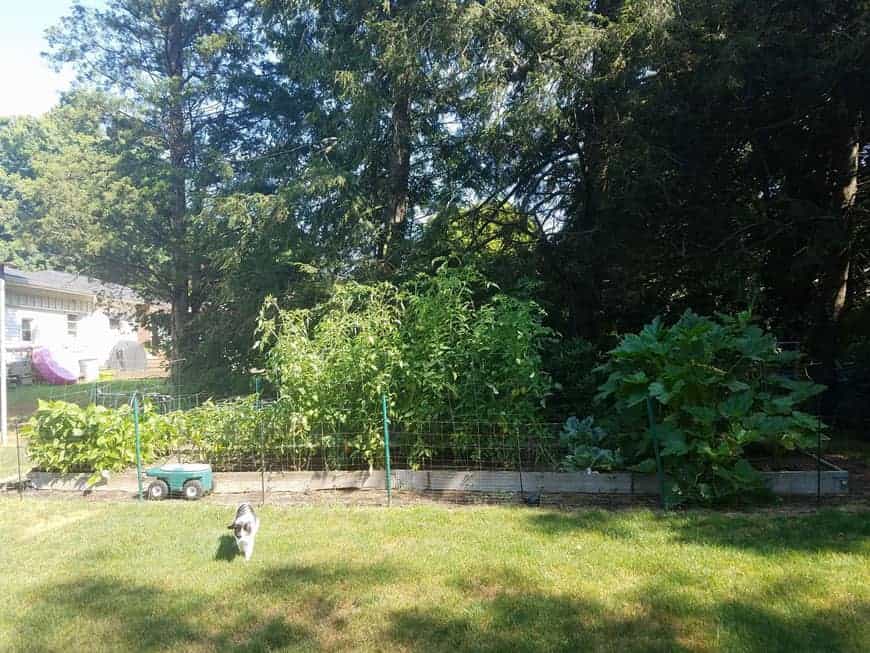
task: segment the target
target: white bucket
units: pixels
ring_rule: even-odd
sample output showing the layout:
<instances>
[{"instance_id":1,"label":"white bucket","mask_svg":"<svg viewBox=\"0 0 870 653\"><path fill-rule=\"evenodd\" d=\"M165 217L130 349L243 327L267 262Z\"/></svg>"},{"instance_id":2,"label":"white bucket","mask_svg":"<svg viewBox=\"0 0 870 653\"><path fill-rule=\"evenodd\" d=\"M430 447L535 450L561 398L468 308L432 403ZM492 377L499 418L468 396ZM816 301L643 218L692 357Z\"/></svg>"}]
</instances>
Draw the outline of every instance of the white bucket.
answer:
<instances>
[{"instance_id":1,"label":"white bucket","mask_svg":"<svg viewBox=\"0 0 870 653\"><path fill-rule=\"evenodd\" d=\"M96 359L83 359L79 361L80 374L83 380L89 382L98 380L99 376L99 361Z\"/></svg>"}]
</instances>

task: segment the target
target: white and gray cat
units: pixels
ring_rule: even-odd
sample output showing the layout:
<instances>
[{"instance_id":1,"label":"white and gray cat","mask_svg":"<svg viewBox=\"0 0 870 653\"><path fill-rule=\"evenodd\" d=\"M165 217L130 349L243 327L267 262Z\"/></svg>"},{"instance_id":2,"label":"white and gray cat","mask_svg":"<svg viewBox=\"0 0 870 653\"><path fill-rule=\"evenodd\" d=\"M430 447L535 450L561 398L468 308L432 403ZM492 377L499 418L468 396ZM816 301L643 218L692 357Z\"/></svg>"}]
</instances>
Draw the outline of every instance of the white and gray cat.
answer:
<instances>
[{"instance_id":1,"label":"white and gray cat","mask_svg":"<svg viewBox=\"0 0 870 653\"><path fill-rule=\"evenodd\" d=\"M255 537L259 528L259 520L250 504L246 502L241 504L238 508L232 524L227 527L234 531L234 535L237 546L239 550L244 556L246 561L249 561L253 553L255 541Z\"/></svg>"}]
</instances>

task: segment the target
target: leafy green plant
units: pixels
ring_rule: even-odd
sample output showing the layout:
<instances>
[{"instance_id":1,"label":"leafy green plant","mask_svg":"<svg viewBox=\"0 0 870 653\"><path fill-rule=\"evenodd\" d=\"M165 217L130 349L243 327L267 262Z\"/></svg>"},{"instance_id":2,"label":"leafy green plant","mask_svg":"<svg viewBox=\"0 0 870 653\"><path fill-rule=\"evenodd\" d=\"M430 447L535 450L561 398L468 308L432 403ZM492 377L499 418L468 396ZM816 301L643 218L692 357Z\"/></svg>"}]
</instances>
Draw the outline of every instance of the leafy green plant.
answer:
<instances>
[{"instance_id":1,"label":"leafy green plant","mask_svg":"<svg viewBox=\"0 0 870 653\"><path fill-rule=\"evenodd\" d=\"M381 395L389 389L391 379L402 364L398 330L401 312L401 301L397 289L389 283L371 286L349 283L338 286L329 301L313 310L282 310L275 299L268 299L260 315L258 347L265 353L268 378L277 391L283 415L296 415L296 421L334 432L346 432L350 458L375 466L384 459L381 442L382 424L379 410Z\"/></svg>"},{"instance_id":2,"label":"leafy green plant","mask_svg":"<svg viewBox=\"0 0 870 653\"><path fill-rule=\"evenodd\" d=\"M389 394L391 420L405 439L408 466L415 467L439 454L473 463L485 455L497 462L498 456L516 457L515 431L521 426L537 423L552 382L544 371L540 352L553 333L542 325L543 313L534 303L498 294L482 301L478 296L495 290L475 270L441 267L434 275L422 276L401 286L384 283L369 286L353 283L339 285L330 301L311 310L281 310L274 298L266 302L260 320L258 346L265 355L269 378L281 400L309 424L350 434L351 459L375 465L383 462L382 425L379 409L382 393ZM469 422L494 424L499 427L486 447L480 447L476 429ZM433 431L441 433L443 425L451 425L446 443L432 440Z\"/></svg>"},{"instance_id":3,"label":"leafy green plant","mask_svg":"<svg viewBox=\"0 0 870 653\"><path fill-rule=\"evenodd\" d=\"M388 394L396 449L411 468L439 460L468 465L515 466L520 449L541 441L535 459L552 460L552 452L544 450L550 440L534 435L544 430L541 414L552 384L542 365L541 351L554 334L542 325L543 313L534 303L498 294L475 270L441 267L435 275L421 277L403 285L346 283L338 286L328 301L310 310L283 310L273 298L265 303L260 319L258 346L265 358L268 380L277 393L277 401L260 407L253 396L217 403L209 401L189 411L158 414L145 405L142 416L143 442L153 443L142 451L147 462L156 451L187 450L217 468L258 468L264 456L292 469L306 469L314 463L330 469L355 465L382 466L384 461L381 397ZM132 463L132 427L127 409L99 413L100 422L84 429L92 434L82 454L77 447L79 427L69 421L70 415L79 419L78 407L65 407L51 424L47 414L34 428L43 435L34 441L43 465L62 472L69 468L68 458L80 469L119 469ZM484 441L481 437L480 423L488 425Z\"/></svg>"},{"instance_id":4,"label":"leafy green plant","mask_svg":"<svg viewBox=\"0 0 870 653\"><path fill-rule=\"evenodd\" d=\"M623 468L624 460L619 450L610 446L610 439L607 432L602 428L594 424L594 418L589 416L581 420L574 416L570 416L566 421L560 434L560 446L570 452L561 463L562 470L571 471L582 469L591 469L609 471Z\"/></svg>"},{"instance_id":5,"label":"leafy green plant","mask_svg":"<svg viewBox=\"0 0 870 653\"><path fill-rule=\"evenodd\" d=\"M65 473L76 472L93 472L87 482L91 485L99 480L103 472L119 472L135 464L135 441L132 409L128 406L113 409L95 405L83 407L68 402L40 400L36 412L24 427L24 434L29 440L29 454L34 463L43 470ZM166 445L153 425L158 416L146 407L140 423L141 454L144 460L152 460Z\"/></svg>"},{"instance_id":6,"label":"leafy green plant","mask_svg":"<svg viewBox=\"0 0 870 653\"><path fill-rule=\"evenodd\" d=\"M593 343L581 338L568 338L564 339L552 339L545 353L545 367L552 374L554 388L552 400L547 402L551 414L560 417L572 411L593 412L594 398L597 393L598 382L593 369L602 362L599 351Z\"/></svg>"},{"instance_id":7,"label":"leafy green plant","mask_svg":"<svg viewBox=\"0 0 870 653\"><path fill-rule=\"evenodd\" d=\"M819 424L816 418L799 409L803 403L823 390L822 386L791 378L782 371L795 362L797 354L778 350L775 338L755 325L749 312L712 319L687 312L670 328L656 319L639 333L626 335L599 369L608 376L599 389L597 400L609 404L617 413L624 436L623 449L639 471L654 471L652 435L647 423L647 397L654 399L656 428L664 470L670 479L672 500L714 503L733 499L739 495L763 490L760 477L743 456L749 445L763 445L772 450L791 450L812 445Z\"/></svg>"}]
</instances>

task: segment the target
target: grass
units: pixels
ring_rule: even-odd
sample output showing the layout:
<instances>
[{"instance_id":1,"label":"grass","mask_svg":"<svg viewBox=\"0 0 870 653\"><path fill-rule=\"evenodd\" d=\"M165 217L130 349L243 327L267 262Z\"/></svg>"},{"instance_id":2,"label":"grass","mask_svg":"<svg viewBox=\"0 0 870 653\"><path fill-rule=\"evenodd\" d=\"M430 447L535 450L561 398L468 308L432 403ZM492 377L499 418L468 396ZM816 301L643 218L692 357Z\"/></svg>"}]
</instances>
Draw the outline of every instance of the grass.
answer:
<instances>
[{"instance_id":1,"label":"grass","mask_svg":"<svg viewBox=\"0 0 870 653\"><path fill-rule=\"evenodd\" d=\"M0 523L4 536L0 583L5 608L0 613L0 640L9 651L327 651L520 652L545 651L866 651L870 642L870 512L828 511L799 515L733 515L693 512L663 516L647 511L564 513L508 507L455 508L422 506L389 509L336 507L264 508L255 557L249 564L234 556L234 543L224 527L232 515L232 507L174 501L152 504L1 498Z\"/></svg>"},{"instance_id":2,"label":"grass","mask_svg":"<svg viewBox=\"0 0 870 653\"><path fill-rule=\"evenodd\" d=\"M62 400L84 405L92 401L94 396L94 391L99 387L102 391L122 394L137 390L149 392L165 392L169 386L167 380L162 378L149 378L145 379L119 379L108 381L81 383L70 385L62 385L36 384L19 386L8 389L8 413L11 421L27 419L36 409L38 400Z\"/></svg>"},{"instance_id":3,"label":"grass","mask_svg":"<svg viewBox=\"0 0 870 653\"><path fill-rule=\"evenodd\" d=\"M18 456L16 442L14 433L10 433L10 443L6 446L0 445L0 483L11 480L17 480L18 476ZM30 469L30 463L27 454L26 447L22 441L21 460L21 466L22 474L26 474Z\"/></svg>"}]
</instances>

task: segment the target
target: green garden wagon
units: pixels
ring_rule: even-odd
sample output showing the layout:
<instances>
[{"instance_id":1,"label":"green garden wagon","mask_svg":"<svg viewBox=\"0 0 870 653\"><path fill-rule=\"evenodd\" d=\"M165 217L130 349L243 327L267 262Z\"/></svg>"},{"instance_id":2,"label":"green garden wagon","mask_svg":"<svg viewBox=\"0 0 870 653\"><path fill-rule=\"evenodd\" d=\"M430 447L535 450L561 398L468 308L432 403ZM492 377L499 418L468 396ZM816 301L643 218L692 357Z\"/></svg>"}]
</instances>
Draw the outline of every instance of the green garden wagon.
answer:
<instances>
[{"instance_id":1,"label":"green garden wagon","mask_svg":"<svg viewBox=\"0 0 870 653\"><path fill-rule=\"evenodd\" d=\"M153 467L146 470L146 475L156 479L148 487L146 494L147 498L153 500L164 500L172 494L179 494L188 500L196 500L214 490L213 474L211 465L199 463L170 463L157 467Z\"/></svg>"}]
</instances>

